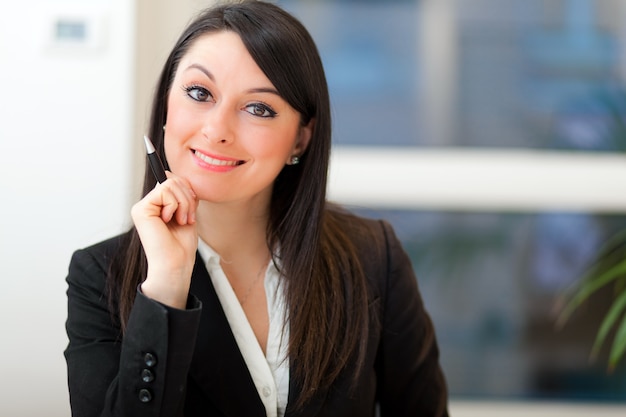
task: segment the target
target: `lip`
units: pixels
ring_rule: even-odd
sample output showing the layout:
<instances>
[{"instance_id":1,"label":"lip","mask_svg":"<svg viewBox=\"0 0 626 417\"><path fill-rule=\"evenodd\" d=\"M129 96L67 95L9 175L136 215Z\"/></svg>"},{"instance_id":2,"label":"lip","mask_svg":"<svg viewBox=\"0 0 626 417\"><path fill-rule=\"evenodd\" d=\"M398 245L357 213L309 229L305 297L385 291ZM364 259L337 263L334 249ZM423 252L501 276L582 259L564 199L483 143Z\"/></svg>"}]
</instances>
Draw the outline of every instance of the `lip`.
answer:
<instances>
[{"instance_id":1,"label":"lip","mask_svg":"<svg viewBox=\"0 0 626 417\"><path fill-rule=\"evenodd\" d=\"M197 165L208 170L218 172L228 172L233 170L239 166L244 164L247 161L215 155L200 151L197 149L191 149L193 157Z\"/></svg>"}]
</instances>

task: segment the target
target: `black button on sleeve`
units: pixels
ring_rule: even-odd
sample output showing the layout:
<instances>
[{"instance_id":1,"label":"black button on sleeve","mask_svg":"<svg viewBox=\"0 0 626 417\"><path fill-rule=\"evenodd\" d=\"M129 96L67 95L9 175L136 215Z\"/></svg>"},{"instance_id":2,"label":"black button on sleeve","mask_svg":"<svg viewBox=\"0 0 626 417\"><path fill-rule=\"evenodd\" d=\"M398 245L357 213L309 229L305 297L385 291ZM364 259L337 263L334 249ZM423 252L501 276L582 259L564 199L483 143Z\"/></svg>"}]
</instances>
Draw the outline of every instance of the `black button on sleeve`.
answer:
<instances>
[{"instance_id":1,"label":"black button on sleeve","mask_svg":"<svg viewBox=\"0 0 626 417\"><path fill-rule=\"evenodd\" d=\"M149 367L153 367L156 365L157 361L157 359L155 355L149 352L144 354L144 361L145 365Z\"/></svg>"},{"instance_id":2,"label":"black button on sleeve","mask_svg":"<svg viewBox=\"0 0 626 417\"><path fill-rule=\"evenodd\" d=\"M144 369L141 374L141 378L143 382L148 383L153 381L154 380L154 376L153 372L148 369Z\"/></svg>"},{"instance_id":3,"label":"black button on sleeve","mask_svg":"<svg viewBox=\"0 0 626 417\"><path fill-rule=\"evenodd\" d=\"M139 400L143 403L147 403L151 401L152 399L152 393L147 389L141 389L139 392Z\"/></svg>"}]
</instances>

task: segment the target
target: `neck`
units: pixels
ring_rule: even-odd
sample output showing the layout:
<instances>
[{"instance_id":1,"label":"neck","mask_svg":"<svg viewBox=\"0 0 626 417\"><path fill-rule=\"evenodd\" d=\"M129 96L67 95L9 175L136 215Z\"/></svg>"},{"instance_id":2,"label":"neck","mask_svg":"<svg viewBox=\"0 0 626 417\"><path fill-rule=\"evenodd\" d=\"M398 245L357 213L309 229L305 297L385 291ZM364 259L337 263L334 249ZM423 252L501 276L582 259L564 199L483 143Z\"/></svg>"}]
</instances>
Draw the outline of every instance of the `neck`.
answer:
<instances>
[{"instance_id":1,"label":"neck","mask_svg":"<svg viewBox=\"0 0 626 417\"><path fill-rule=\"evenodd\" d=\"M268 252L266 240L266 231L268 219L268 208L250 205L226 204L217 204L201 201L198 208L197 218L199 236L217 252L225 262L233 262L243 258L266 256Z\"/></svg>"}]
</instances>

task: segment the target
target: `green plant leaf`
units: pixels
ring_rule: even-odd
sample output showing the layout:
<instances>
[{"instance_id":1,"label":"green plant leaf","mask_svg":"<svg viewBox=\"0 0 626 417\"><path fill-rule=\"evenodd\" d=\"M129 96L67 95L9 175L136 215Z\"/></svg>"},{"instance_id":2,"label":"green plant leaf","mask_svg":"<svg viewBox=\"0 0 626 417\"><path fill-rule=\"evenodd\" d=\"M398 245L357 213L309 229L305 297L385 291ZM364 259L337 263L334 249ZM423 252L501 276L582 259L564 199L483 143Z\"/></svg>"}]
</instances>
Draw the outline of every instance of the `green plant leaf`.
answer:
<instances>
[{"instance_id":1,"label":"green plant leaf","mask_svg":"<svg viewBox=\"0 0 626 417\"><path fill-rule=\"evenodd\" d=\"M608 270L596 276L589 275L585 278L580 286L569 302L565 306L558 321L562 323L567 320L574 310L577 308L596 291L608 284L612 281L626 274L626 260L622 261Z\"/></svg>"},{"instance_id":2,"label":"green plant leaf","mask_svg":"<svg viewBox=\"0 0 626 417\"><path fill-rule=\"evenodd\" d=\"M596 263L603 263L605 258L609 257L617 250L624 247L626 240L626 229L619 231L612 236L599 248L595 257Z\"/></svg>"},{"instance_id":3,"label":"green plant leaf","mask_svg":"<svg viewBox=\"0 0 626 417\"><path fill-rule=\"evenodd\" d=\"M612 346L609 358L609 366L611 371L614 370L623 355L626 350L626 315L622 320L622 321L616 333Z\"/></svg>"},{"instance_id":4,"label":"green plant leaf","mask_svg":"<svg viewBox=\"0 0 626 417\"><path fill-rule=\"evenodd\" d=\"M596 275L600 270L605 269L607 265L620 262L626 255L626 227L611 236L597 249L594 259L589 266L585 276ZM573 283L570 289L578 287L578 283Z\"/></svg>"},{"instance_id":5,"label":"green plant leaf","mask_svg":"<svg viewBox=\"0 0 626 417\"><path fill-rule=\"evenodd\" d=\"M626 291L623 291L613 303L609 311L604 318L597 335L592 350L592 357L596 357L610 330L615 324L626 307Z\"/></svg>"}]
</instances>

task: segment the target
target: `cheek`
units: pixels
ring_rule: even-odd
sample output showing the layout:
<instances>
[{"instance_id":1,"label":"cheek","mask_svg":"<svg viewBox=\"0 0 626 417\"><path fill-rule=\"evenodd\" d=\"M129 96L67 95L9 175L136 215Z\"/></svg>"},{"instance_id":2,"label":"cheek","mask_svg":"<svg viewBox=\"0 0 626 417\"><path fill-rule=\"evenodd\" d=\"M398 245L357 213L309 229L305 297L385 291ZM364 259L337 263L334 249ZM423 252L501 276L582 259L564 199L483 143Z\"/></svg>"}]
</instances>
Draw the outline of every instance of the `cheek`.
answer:
<instances>
[{"instance_id":1,"label":"cheek","mask_svg":"<svg viewBox=\"0 0 626 417\"><path fill-rule=\"evenodd\" d=\"M168 101L168 109L166 121L166 131L171 132L177 136L185 132L196 128L199 119L196 114L185 109L184 104L180 98L170 98Z\"/></svg>"},{"instance_id":2,"label":"cheek","mask_svg":"<svg viewBox=\"0 0 626 417\"><path fill-rule=\"evenodd\" d=\"M164 136L165 134L164 146L166 158L171 169L174 170L176 166L176 161L182 149L182 145L187 137L193 134L197 129L198 117L194 117L190 112L185 111L179 99L170 97L168 101L168 110L165 127Z\"/></svg>"},{"instance_id":3,"label":"cheek","mask_svg":"<svg viewBox=\"0 0 626 417\"><path fill-rule=\"evenodd\" d=\"M178 172L177 166L177 162L176 146L172 142L171 138L166 132L164 140L164 146L165 158L170 171L174 172Z\"/></svg>"},{"instance_id":4,"label":"cheek","mask_svg":"<svg viewBox=\"0 0 626 417\"><path fill-rule=\"evenodd\" d=\"M259 138L251 144L255 149L256 154L265 158L274 159L281 163L283 163L291 156L295 143L296 134L293 129L284 128L265 133L262 138Z\"/></svg>"}]
</instances>

